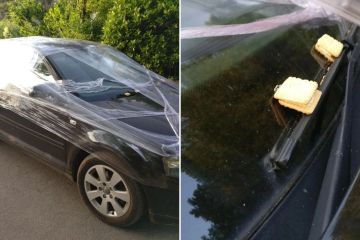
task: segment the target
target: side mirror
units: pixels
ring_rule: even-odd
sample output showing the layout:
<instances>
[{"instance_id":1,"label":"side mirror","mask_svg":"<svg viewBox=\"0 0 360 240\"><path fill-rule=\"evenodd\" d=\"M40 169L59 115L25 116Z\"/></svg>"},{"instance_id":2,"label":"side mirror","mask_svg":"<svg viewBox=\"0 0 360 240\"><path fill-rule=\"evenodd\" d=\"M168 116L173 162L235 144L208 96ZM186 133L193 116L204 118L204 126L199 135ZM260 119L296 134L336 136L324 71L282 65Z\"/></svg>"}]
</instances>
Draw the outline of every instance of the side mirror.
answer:
<instances>
[{"instance_id":1,"label":"side mirror","mask_svg":"<svg viewBox=\"0 0 360 240\"><path fill-rule=\"evenodd\" d=\"M43 83L45 84L41 84L33 86L29 92L30 93L28 93L30 97L34 97L45 98L49 96L54 95L54 93L59 92L58 87L56 84L52 83Z\"/></svg>"}]
</instances>

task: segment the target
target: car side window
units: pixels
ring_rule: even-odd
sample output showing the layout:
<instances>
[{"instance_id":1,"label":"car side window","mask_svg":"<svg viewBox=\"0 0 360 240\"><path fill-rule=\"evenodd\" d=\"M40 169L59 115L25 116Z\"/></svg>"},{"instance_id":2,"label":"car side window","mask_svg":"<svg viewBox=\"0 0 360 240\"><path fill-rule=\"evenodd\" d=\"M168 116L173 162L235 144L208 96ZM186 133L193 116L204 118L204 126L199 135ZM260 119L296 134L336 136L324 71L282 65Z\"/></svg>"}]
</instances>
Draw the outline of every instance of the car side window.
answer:
<instances>
[{"instance_id":1,"label":"car side window","mask_svg":"<svg viewBox=\"0 0 360 240\"><path fill-rule=\"evenodd\" d=\"M44 60L44 59L39 57L33 68L33 72L37 75L43 79L47 81L55 81L54 77L53 76L49 70Z\"/></svg>"}]
</instances>

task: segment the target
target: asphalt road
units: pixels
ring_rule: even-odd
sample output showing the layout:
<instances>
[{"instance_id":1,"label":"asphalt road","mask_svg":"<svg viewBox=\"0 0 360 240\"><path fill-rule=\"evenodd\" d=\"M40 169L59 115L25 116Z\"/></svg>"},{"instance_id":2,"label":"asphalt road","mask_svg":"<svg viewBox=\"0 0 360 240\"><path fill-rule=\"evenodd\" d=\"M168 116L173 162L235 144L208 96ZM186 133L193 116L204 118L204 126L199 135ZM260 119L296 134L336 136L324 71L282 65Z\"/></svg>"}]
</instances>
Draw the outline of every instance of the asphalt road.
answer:
<instances>
[{"instance_id":1,"label":"asphalt road","mask_svg":"<svg viewBox=\"0 0 360 240\"><path fill-rule=\"evenodd\" d=\"M151 223L145 219L135 228L127 229L121 229L109 226L103 223L93 216L87 208L82 203L75 184L59 173L25 154L19 150L4 143L0 142L0 239L15 239L19 240L44 239L74 239L79 240L84 239L88 240L95 239L130 239L128 240L154 239L158 240L165 239L178 239L178 228L174 226L157 225Z\"/></svg>"}]
</instances>

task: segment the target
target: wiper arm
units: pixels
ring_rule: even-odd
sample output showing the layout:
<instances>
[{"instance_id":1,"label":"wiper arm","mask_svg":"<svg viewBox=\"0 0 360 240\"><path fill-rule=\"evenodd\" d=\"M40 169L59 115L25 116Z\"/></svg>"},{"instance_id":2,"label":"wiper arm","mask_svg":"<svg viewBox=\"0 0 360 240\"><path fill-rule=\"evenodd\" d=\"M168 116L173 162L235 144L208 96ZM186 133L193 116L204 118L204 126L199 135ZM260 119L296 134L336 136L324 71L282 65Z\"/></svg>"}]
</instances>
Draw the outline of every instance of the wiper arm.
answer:
<instances>
[{"instance_id":1,"label":"wiper arm","mask_svg":"<svg viewBox=\"0 0 360 240\"><path fill-rule=\"evenodd\" d=\"M102 78L101 80L102 84L102 87L108 87L108 89L115 89L120 90L120 92L116 97L116 98L127 97L132 96L138 93L139 92L130 87L126 86L126 85L115 80L111 79ZM108 82L114 83L120 85L118 86L104 86L104 84L103 83L107 81Z\"/></svg>"},{"instance_id":2,"label":"wiper arm","mask_svg":"<svg viewBox=\"0 0 360 240\"><path fill-rule=\"evenodd\" d=\"M318 111L319 108L316 108L314 114L307 116L303 116L294 127L291 126L286 129L281 135L271 151L270 152L270 161L274 164L276 168L286 168L294 150L299 140L303 134L305 130ZM347 52L346 47L345 49L337 61L334 62L332 67L326 76L327 79L320 85L320 89L323 94L318 104L320 106L330 86L333 81L341 63L345 57Z\"/></svg>"},{"instance_id":3,"label":"wiper arm","mask_svg":"<svg viewBox=\"0 0 360 240\"><path fill-rule=\"evenodd\" d=\"M115 97L117 98L128 97L138 94L138 92L131 88L125 87L127 88L121 88L121 92Z\"/></svg>"}]
</instances>

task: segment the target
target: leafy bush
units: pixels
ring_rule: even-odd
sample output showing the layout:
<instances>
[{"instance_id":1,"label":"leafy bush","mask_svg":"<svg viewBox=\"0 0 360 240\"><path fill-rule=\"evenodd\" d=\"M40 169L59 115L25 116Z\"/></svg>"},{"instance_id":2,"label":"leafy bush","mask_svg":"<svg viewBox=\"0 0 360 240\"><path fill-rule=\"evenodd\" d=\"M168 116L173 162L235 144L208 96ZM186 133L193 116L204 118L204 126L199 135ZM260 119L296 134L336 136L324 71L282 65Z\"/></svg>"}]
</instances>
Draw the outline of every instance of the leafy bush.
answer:
<instances>
[{"instance_id":1,"label":"leafy bush","mask_svg":"<svg viewBox=\"0 0 360 240\"><path fill-rule=\"evenodd\" d=\"M7 6L7 2L3 0L0 0L0 19L2 19L6 16Z\"/></svg>"},{"instance_id":2,"label":"leafy bush","mask_svg":"<svg viewBox=\"0 0 360 240\"><path fill-rule=\"evenodd\" d=\"M12 24L12 23L7 20L1 20L0 23L0 38L7 38L16 37L20 36L19 30L17 25Z\"/></svg>"},{"instance_id":3,"label":"leafy bush","mask_svg":"<svg viewBox=\"0 0 360 240\"><path fill-rule=\"evenodd\" d=\"M10 2L8 6L8 14L12 24L16 25L19 29L19 33L23 36L37 35L41 35L44 31L43 30L43 20L45 13L42 4L34 0L22 0L20 1Z\"/></svg>"},{"instance_id":4,"label":"leafy bush","mask_svg":"<svg viewBox=\"0 0 360 240\"><path fill-rule=\"evenodd\" d=\"M102 40L103 32L103 28L108 18L109 12L114 6L115 2L114 0L92 0L88 2L87 9L87 14L90 19L90 24L88 24L90 28L90 31L92 35L90 36L92 40L96 41L100 41Z\"/></svg>"},{"instance_id":5,"label":"leafy bush","mask_svg":"<svg viewBox=\"0 0 360 240\"><path fill-rule=\"evenodd\" d=\"M84 39L88 39L88 35L84 29L84 25L82 21L80 13L77 8L77 1L72 1L60 0L59 2L54 4L47 12L44 18L44 24L46 28L46 35L49 35L53 37L65 38Z\"/></svg>"},{"instance_id":6,"label":"leafy bush","mask_svg":"<svg viewBox=\"0 0 360 240\"><path fill-rule=\"evenodd\" d=\"M65 0L60 0L51 7L46 14L44 21L49 36L91 40L94 41L100 41L102 37L102 29L107 17L108 12L113 6L113 0L102 0L98 1L94 0L71 1Z\"/></svg>"},{"instance_id":7,"label":"leafy bush","mask_svg":"<svg viewBox=\"0 0 360 240\"><path fill-rule=\"evenodd\" d=\"M173 78L178 78L178 2L170 0L159 1L155 0L116 0L114 6L109 13L109 15L104 27L103 42L113 46L122 51L132 58L158 73Z\"/></svg>"},{"instance_id":8,"label":"leafy bush","mask_svg":"<svg viewBox=\"0 0 360 240\"><path fill-rule=\"evenodd\" d=\"M21 36L42 35L54 37L67 38L83 39L102 42L110 45L122 51L130 57L156 72L169 78L178 79L178 1L172 0L165 0L161 1L153 0L81 0L74 1L70 0L61 0L55 1L50 5L50 0L44 0L40 2L35 0L16 0L8 4L8 17L9 21L6 30L0 26L0 38L5 32L6 37L16 36L16 28Z\"/></svg>"}]
</instances>

